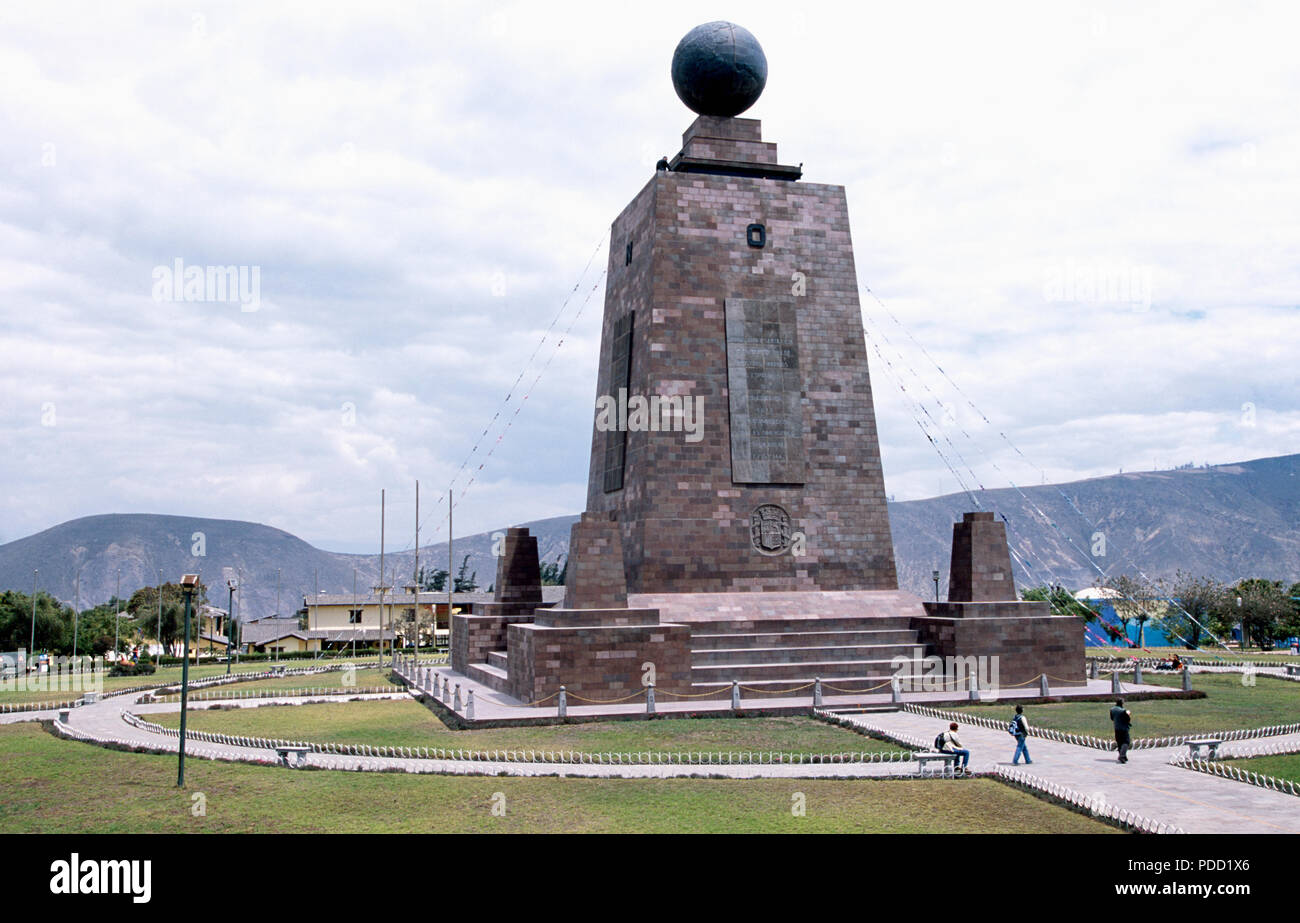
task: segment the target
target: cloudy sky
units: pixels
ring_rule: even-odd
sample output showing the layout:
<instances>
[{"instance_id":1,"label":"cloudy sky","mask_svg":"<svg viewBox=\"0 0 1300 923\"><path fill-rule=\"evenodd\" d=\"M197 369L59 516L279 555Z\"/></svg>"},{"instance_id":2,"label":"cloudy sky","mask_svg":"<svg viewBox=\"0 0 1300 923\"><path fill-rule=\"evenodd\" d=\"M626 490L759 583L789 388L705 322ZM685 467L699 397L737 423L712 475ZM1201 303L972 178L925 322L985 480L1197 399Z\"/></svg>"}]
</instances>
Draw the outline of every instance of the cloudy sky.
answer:
<instances>
[{"instance_id":1,"label":"cloudy sky","mask_svg":"<svg viewBox=\"0 0 1300 923\"><path fill-rule=\"evenodd\" d=\"M871 352L888 491L901 500L960 489L915 422L921 398L962 475L990 487L1290 453L1300 448L1300 105L1297 15L1287 4L1090 4L714 4L368 3L10 4L0 14L0 299L1 542L89 513L156 512L264 521L336 551L377 547L379 489L388 488L391 532L408 531L414 479L421 479L427 541L442 540L439 491L457 477L457 532L579 511L584 503L608 226L693 119L672 91L668 65L679 37L706 19L733 19L757 35L769 59L768 90L749 113L809 181L847 185L859 276L866 322L908 394ZM196 300L164 288L179 259L181 266L244 266L250 299Z\"/></svg>"}]
</instances>

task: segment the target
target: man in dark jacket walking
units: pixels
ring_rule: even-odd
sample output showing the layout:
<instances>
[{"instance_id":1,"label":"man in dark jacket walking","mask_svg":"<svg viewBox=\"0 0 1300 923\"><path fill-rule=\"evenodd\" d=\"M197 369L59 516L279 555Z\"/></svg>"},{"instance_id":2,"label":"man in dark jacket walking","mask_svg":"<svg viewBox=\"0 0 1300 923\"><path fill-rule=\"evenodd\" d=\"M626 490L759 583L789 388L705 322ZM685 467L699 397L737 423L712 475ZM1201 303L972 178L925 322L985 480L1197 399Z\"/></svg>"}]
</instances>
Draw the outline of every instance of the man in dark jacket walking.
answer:
<instances>
[{"instance_id":1,"label":"man in dark jacket walking","mask_svg":"<svg viewBox=\"0 0 1300 923\"><path fill-rule=\"evenodd\" d=\"M1118 750L1118 763L1128 763L1127 753L1131 746L1131 738L1130 734L1132 719L1131 712L1124 707L1124 700L1120 697L1110 711L1110 715L1114 728L1115 738Z\"/></svg>"},{"instance_id":2,"label":"man in dark jacket walking","mask_svg":"<svg viewBox=\"0 0 1300 923\"><path fill-rule=\"evenodd\" d=\"M1024 715L1022 705L1015 705L1015 715L1008 730L1016 741L1016 749L1013 755L1013 765L1018 765L1022 754L1026 764L1033 764L1026 745L1028 733L1028 727L1027 720Z\"/></svg>"}]
</instances>

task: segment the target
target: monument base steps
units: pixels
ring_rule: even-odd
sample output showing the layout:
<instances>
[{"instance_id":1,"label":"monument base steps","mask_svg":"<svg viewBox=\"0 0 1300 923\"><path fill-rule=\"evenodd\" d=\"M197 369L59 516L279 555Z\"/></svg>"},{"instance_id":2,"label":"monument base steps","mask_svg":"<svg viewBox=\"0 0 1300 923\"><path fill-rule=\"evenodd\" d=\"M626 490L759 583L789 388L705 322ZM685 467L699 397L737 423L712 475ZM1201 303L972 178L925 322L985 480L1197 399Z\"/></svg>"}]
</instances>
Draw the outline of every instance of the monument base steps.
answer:
<instances>
[{"instance_id":1,"label":"monument base steps","mask_svg":"<svg viewBox=\"0 0 1300 923\"><path fill-rule=\"evenodd\" d=\"M867 615L858 617L713 619L692 626L692 678L696 693L728 688L734 680L752 688L779 691L805 684L817 678L832 680L835 686L856 691L885 682L899 673L895 658L905 658L909 666L913 658L927 653L906 616Z\"/></svg>"}]
</instances>

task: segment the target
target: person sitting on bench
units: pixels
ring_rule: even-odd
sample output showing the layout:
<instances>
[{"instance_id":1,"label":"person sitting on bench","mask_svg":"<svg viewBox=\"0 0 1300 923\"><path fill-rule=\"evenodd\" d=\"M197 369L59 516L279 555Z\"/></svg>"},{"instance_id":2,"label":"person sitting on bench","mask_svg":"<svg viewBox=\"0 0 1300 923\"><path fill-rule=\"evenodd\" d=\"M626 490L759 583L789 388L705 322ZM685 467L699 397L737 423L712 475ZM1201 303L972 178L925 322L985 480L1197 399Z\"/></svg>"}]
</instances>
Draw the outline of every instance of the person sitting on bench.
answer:
<instances>
[{"instance_id":1,"label":"person sitting on bench","mask_svg":"<svg viewBox=\"0 0 1300 923\"><path fill-rule=\"evenodd\" d=\"M942 735L944 746L940 747L940 752L953 753L956 757L953 768L958 771L969 772L968 767L970 755L969 749L964 748L956 734L959 726L954 722L949 724L949 730Z\"/></svg>"}]
</instances>

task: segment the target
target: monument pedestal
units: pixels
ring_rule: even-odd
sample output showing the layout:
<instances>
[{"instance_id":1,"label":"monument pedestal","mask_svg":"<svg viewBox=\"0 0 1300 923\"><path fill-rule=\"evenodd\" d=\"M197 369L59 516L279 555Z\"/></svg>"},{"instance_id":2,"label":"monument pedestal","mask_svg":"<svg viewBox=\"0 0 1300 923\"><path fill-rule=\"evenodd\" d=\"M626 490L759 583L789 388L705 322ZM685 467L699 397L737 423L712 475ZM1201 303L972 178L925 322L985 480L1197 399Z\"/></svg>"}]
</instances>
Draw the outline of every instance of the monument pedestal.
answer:
<instances>
[{"instance_id":1,"label":"monument pedestal","mask_svg":"<svg viewBox=\"0 0 1300 923\"><path fill-rule=\"evenodd\" d=\"M910 621L919 642L925 645L927 654L944 658L997 658L998 683L1004 687L1029 683L1044 673L1048 674L1053 685L1086 684L1083 621L1076 616L1052 616L1046 602L1000 602L996 603L924 603L926 614Z\"/></svg>"},{"instance_id":2,"label":"monument pedestal","mask_svg":"<svg viewBox=\"0 0 1300 923\"><path fill-rule=\"evenodd\" d=\"M511 625L508 629L509 693L522 702L535 702L550 697L564 684L571 705L592 704L582 699L605 702L638 694L652 681L660 693L689 693L691 689L691 628L685 625L661 623L657 609L616 608L599 610L541 609L532 623Z\"/></svg>"},{"instance_id":3,"label":"monument pedestal","mask_svg":"<svg viewBox=\"0 0 1300 923\"><path fill-rule=\"evenodd\" d=\"M1084 623L1076 616L1052 616L1048 602L1017 600L1004 523L988 511L964 513L962 521L954 523L947 602L924 602L925 615L911 620L919 641L925 644L930 655L945 658L996 658L998 681L1003 686L1023 685L1046 673L1056 685L1085 684Z\"/></svg>"}]
</instances>

